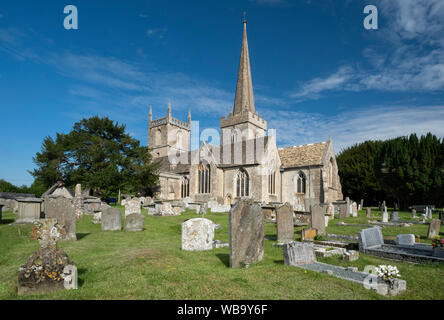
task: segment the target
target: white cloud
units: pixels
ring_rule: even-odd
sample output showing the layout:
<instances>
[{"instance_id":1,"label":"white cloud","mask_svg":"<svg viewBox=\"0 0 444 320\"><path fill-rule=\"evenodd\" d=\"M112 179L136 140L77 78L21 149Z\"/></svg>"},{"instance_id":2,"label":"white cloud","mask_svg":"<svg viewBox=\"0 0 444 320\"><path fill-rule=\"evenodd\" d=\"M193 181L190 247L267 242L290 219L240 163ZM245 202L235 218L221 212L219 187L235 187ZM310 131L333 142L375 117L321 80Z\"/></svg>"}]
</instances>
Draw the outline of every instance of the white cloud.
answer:
<instances>
[{"instance_id":1,"label":"white cloud","mask_svg":"<svg viewBox=\"0 0 444 320\"><path fill-rule=\"evenodd\" d=\"M147 30L147 35L150 37L154 37L163 38L165 34L168 30L167 28L151 28Z\"/></svg>"},{"instance_id":2,"label":"white cloud","mask_svg":"<svg viewBox=\"0 0 444 320\"><path fill-rule=\"evenodd\" d=\"M268 128L276 128L278 145L282 146L297 145L316 142L325 141L332 137L336 153L350 145L368 140L383 140L415 133L419 135L431 132L439 137L444 137L444 105L440 106L402 107L373 107L363 110L345 111L333 117L327 117L323 115L299 112L275 111L268 111L263 115L268 121Z\"/></svg>"}]
</instances>

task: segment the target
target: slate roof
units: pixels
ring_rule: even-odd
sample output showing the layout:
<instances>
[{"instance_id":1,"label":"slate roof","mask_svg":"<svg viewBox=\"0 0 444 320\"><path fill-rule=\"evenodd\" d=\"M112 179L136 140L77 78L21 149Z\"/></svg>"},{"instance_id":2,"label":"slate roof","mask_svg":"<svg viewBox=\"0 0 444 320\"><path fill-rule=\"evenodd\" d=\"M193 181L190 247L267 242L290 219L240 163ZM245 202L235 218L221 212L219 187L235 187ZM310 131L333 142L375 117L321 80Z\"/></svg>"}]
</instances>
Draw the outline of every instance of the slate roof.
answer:
<instances>
[{"instance_id":1,"label":"slate roof","mask_svg":"<svg viewBox=\"0 0 444 320\"><path fill-rule=\"evenodd\" d=\"M0 199L15 199L20 197L25 198L35 198L35 195L33 194L15 193L4 192L0 192Z\"/></svg>"},{"instance_id":2,"label":"slate roof","mask_svg":"<svg viewBox=\"0 0 444 320\"><path fill-rule=\"evenodd\" d=\"M319 143L309 144L305 145L282 148L278 149L281 161L284 168L292 168L297 167L318 165L322 165L322 161L325 154L328 146L328 142L321 142Z\"/></svg>"},{"instance_id":3,"label":"slate roof","mask_svg":"<svg viewBox=\"0 0 444 320\"><path fill-rule=\"evenodd\" d=\"M60 181L56 183L51 187L44 193L42 194L41 198L43 198L52 194L57 188L61 188L64 187L64 183ZM75 196L74 192L68 188L66 188L67 190L73 198Z\"/></svg>"}]
</instances>

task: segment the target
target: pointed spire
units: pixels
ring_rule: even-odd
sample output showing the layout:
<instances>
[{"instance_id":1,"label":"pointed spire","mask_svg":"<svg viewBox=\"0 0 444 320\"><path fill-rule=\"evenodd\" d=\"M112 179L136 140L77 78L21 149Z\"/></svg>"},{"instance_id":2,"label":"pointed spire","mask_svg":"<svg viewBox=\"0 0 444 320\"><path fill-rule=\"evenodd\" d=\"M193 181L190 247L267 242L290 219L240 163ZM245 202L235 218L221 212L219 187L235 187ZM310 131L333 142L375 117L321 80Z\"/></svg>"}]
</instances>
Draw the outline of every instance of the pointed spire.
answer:
<instances>
[{"instance_id":1,"label":"pointed spire","mask_svg":"<svg viewBox=\"0 0 444 320\"><path fill-rule=\"evenodd\" d=\"M168 119L171 119L171 102L169 99L168 102L167 115Z\"/></svg>"},{"instance_id":2,"label":"pointed spire","mask_svg":"<svg viewBox=\"0 0 444 320\"><path fill-rule=\"evenodd\" d=\"M152 121L152 107L150 104L149 111L149 123L153 122Z\"/></svg>"},{"instance_id":3,"label":"pointed spire","mask_svg":"<svg viewBox=\"0 0 444 320\"><path fill-rule=\"evenodd\" d=\"M254 101L252 81L249 54L247 37L246 26L246 19L244 18L243 24L244 28L243 33L243 38L240 61L238 75L236 91L234 107L233 113L236 114L240 113L244 111L248 111L255 112L255 108Z\"/></svg>"}]
</instances>

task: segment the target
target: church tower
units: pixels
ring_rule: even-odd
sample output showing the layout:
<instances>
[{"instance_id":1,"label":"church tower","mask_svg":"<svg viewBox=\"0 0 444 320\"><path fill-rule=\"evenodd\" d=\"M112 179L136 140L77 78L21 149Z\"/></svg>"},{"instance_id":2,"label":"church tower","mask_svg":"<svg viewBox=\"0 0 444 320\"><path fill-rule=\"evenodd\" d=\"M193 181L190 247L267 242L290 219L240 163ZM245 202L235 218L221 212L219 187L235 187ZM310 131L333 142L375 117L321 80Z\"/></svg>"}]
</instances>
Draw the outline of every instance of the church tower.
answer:
<instances>
[{"instance_id":1,"label":"church tower","mask_svg":"<svg viewBox=\"0 0 444 320\"><path fill-rule=\"evenodd\" d=\"M187 123L171 116L171 102L168 101L167 116L152 121L152 109L150 106L148 133L148 145L151 150L153 158L157 158L167 156L171 152L179 153L184 152L188 152L190 149L191 116L191 114L189 110Z\"/></svg>"},{"instance_id":2,"label":"church tower","mask_svg":"<svg viewBox=\"0 0 444 320\"><path fill-rule=\"evenodd\" d=\"M266 135L267 127L267 122L262 118L258 114L255 109L252 80L248 46L246 26L246 21L244 18L243 25L243 37L236 90L234 105L232 112L226 117L220 118L221 136L221 144L228 144L244 140L252 139ZM230 141L226 141L227 137L230 137Z\"/></svg>"}]
</instances>

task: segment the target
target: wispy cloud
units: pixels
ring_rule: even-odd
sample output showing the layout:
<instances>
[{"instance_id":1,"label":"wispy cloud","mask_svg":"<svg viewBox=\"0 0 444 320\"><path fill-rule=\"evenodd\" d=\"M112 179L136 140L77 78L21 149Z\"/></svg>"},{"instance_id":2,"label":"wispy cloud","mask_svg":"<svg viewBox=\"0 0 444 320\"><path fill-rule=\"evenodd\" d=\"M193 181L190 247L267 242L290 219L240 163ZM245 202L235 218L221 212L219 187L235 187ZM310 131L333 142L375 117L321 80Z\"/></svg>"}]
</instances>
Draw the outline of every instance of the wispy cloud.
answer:
<instances>
[{"instance_id":1,"label":"wispy cloud","mask_svg":"<svg viewBox=\"0 0 444 320\"><path fill-rule=\"evenodd\" d=\"M168 30L167 28L151 28L146 31L148 32L146 32L149 37L154 37L163 38L165 34Z\"/></svg>"},{"instance_id":2,"label":"wispy cloud","mask_svg":"<svg viewBox=\"0 0 444 320\"><path fill-rule=\"evenodd\" d=\"M285 6L289 5L289 2L286 0L250 0L251 2L255 2L255 3L260 5L275 6L281 6L285 5Z\"/></svg>"},{"instance_id":3,"label":"wispy cloud","mask_svg":"<svg viewBox=\"0 0 444 320\"><path fill-rule=\"evenodd\" d=\"M408 106L386 107L378 106L355 111L345 111L333 117L328 117L324 115L311 113L282 111L266 112L265 116L268 120L269 128L276 128L277 132L278 143L283 146L296 145L328 140L332 136L336 152L356 143L368 140L382 140L407 135L411 133L423 134L430 132L440 137L444 137L444 105L438 106L426 106L414 107Z\"/></svg>"},{"instance_id":4,"label":"wispy cloud","mask_svg":"<svg viewBox=\"0 0 444 320\"><path fill-rule=\"evenodd\" d=\"M444 37L444 2L440 0L395 0L391 1L375 0L381 14L388 23L385 27L373 32L374 39L379 45L384 44L383 53L377 46L363 49L363 58L373 67L365 69L362 67L358 68L351 64L343 65L331 74L324 77L317 77L303 84L297 89L288 94L298 102L307 99L319 99L326 91L353 91L374 90L403 92L407 91L424 92L444 90Z\"/></svg>"}]
</instances>

